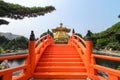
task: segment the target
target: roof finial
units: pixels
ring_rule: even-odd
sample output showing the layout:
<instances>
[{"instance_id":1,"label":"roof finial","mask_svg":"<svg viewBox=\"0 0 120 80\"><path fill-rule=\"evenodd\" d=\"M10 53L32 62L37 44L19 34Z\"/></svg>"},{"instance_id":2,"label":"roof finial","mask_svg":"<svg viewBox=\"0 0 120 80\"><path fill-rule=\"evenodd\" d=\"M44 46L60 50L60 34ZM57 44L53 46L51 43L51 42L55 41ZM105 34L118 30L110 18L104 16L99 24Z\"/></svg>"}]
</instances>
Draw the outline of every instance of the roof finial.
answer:
<instances>
[{"instance_id":1,"label":"roof finial","mask_svg":"<svg viewBox=\"0 0 120 80\"><path fill-rule=\"evenodd\" d=\"M63 23L60 23L60 27L64 26L63 25Z\"/></svg>"}]
</instances>

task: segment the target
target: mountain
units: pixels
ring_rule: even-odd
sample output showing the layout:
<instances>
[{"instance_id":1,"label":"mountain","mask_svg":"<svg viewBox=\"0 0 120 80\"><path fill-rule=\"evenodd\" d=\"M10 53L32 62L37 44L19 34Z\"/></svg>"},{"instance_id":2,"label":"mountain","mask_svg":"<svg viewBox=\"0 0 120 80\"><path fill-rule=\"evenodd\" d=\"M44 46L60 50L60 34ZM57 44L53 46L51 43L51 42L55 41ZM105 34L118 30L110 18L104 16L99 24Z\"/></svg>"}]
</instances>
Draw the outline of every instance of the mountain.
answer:
<instances>
[{"instance_id":1,"label":"mountain","mask_svg":"<svg viewBox=\"0 0 120 80\"><path fill-rule=\"evenodd\" d=\"M4 36L10 40L20 37L22 37L20 35L16 35L11 33L6 33L0 32L0 35L3 36Z\"/></svg>"}]
</instances>

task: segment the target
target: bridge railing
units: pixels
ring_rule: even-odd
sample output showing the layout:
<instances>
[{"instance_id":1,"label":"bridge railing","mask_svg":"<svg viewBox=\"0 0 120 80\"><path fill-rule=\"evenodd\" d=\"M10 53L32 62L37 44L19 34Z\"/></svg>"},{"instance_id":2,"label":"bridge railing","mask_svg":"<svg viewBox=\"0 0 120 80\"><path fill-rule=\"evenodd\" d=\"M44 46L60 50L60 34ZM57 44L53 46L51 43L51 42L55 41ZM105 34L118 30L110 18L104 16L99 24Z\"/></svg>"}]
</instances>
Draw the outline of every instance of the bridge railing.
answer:
<instances>
[{"instance_id":1,"label":"bridge railing","mask_svg":"<svg viewBox=\"0 0 120 80\"><path fill-rule=\"evenodd\" d=\"M90 66L89 68L90 64L90 57L92 49L91 44L92 46L91 41L86 41L81 37L77 35L76 36L73 30L72 36L69 38L68 43L72 45L76 48L80 55L84 63L87 70L87 74L89 75L90 71Z\"/></svg>"},{"instance_id":2,"label":"bridge railing","mask_svg":"<svg viewBox=\"0 0 120 80\"><path fill-rule=\"evenodd\" d=\"M33 31L31 33L30 39L28 45L28 54L16 55L0 57L0 61L7 60L11 60L16 59L14 60L23 58L27 59L25 60L25 64L20 65L13 67L1 70L0 71L0 80L27 80L32 77L33 77L33 72L38 61L43 52L47 46L53 43L53 41L52 37L48 34L42 37L37 40L35 40L35 37ZM15 76L11 75L14 74L12 73L17 71L19 70L23 70L23 73L19 74L21 75Z\"/></svg>"},{"instance_id":3,"label":"bridge railing","mask_svg":"<svg viewBox=\"0 0 120 80\"><path fill-rule=\"evenodd\" d=\"M28 54L29 54L27 60L26 59L26 64L29 64L30 66L30 72L29 70L30 74L31 72L30 77L33 77L33 74L36 66L39 60L39 57L40 59L43 52L46 48L47 46L53 43L53 39L50 35L49 33L46 35L45 35L37 40L35 40L35 37L33 31L31 33L30 42L29 40Z\"/></svg>"},{"instance_id":4,"label":"bridge railing","mask_svg":"<svg viewBox=\"0 0 120 80\"><path fill-rule=\"evenodd\" d=\"M12 74L14 73L12 72L15 72L19 70L21 70L25 71L29 66L30 65L23 64L21 65L20 65L13 67L0 70L0 80L12 80L13 78ZM0 57L0 61L9 60L14 60L23 58L27 58L28 56L28 54L21 54L23 55L18 55L6 56L2 56ZM19 76L24 77L24 73L23 75L18 76L21 77Z\"/></svg>"},{"instance_id":5,"label":"bridge railing","mask_svg":"<svg viewBox=\"0 0 120 80\"><path fill-rule=\"evenodd\" d=\"M120 57L109 56L101 55L93 54L92 49L92 42L90 34L89 30L86 38L86 40L82 39L81 37L76 35L73 33L71 37L69 39L68 43L72 45L76 48L80 55L84 63L87 70L88 76L90 78L94 80L120 80L120 70L117 70L110 68L100 65L99 66L96 62L96 58L103 59L107 60L118 61L120 62ZM99 71L106 72L108 76L107 78L104 77L99 75L98 72Z\"/></svg>"},{"instance_id":6,"label":"bridge railing","mask_svg":"<svg viewBox=\"0 0 120 80\"><path fill-rule=\"evenodd\" d=\"M107 73L107 78L103 77L104 76L94 75L94 76L98 77L99 79L100 80L120 80L120 70L113 69L108 67L103 66L96 63L97 64L91 64L91 66L94 70L99 71L97 70ZM100 59L109 60L107 61L111 60L112 61L116 61L120 62L120 57L108 56L102 55L92 54L91 56L91 60L93 60L93 62L96 58ZM92 75L92 76L93 76L93 75Z\"/></svg>"}]
</instances>

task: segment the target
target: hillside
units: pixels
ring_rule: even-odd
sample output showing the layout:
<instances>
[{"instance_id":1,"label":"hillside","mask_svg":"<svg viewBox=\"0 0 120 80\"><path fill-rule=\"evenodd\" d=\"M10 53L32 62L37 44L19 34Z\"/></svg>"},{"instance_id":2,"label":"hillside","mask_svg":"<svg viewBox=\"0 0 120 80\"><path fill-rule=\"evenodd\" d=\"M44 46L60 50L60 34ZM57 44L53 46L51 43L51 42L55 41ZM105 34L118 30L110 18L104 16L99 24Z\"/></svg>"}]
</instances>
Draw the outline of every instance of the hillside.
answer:
<instances>
[{"instance_id":1,"label":"hillside","mask_svg":"<svg viewBox=\"0 0 120 80\"><path fill-rule=\"evenodd\" d=\"M13 52L17 50L23 50L28 48L28 39L25 37L19 35L15 35L11 33L0 33L0 54L3 53L9 52Z\"/></svg>"},{"instance_id":2,"label":"hillside","mask_svg":"<svg viewBox=\"0 0 120 80\"><path fill-rule=\"evenodd\" d=\"M22 36L19 35L17 35L10 33L6 33L0 32L0 36L4 36L8 39L11 40Z\"/></svg>"},{"instance_id":3,"label":"hillside","mask_svg":"<svg viewBox=\"0 0 120 80\"><path fill-rule=\"evenodd\" d=\"M93 36L93 41L94 45L93 45L95 49L110 49L110 48L114 50L120 50L120 22L117 23L113 25L109 28L104 31L97 33L93 33L92 38Z\"/></svg>"}]
</instances>

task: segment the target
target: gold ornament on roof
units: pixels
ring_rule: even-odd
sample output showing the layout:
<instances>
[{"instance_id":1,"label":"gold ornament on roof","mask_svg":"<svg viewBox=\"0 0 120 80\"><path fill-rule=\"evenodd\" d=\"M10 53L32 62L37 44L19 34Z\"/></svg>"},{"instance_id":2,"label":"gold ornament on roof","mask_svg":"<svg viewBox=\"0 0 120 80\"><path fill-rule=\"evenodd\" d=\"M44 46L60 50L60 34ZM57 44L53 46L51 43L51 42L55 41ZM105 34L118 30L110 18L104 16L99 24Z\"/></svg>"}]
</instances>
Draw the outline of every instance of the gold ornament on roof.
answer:
<instances>
[{"instance_id":1,"label":"gold ornament on roof","mask_svg":"<svg viewBox=\"0 0 120 80\"><path fill-rule=\"evenodd\" d=\"M64 26L63 25L63 23L60 23L60 27Z\"/></svg>"}]
</instances>

